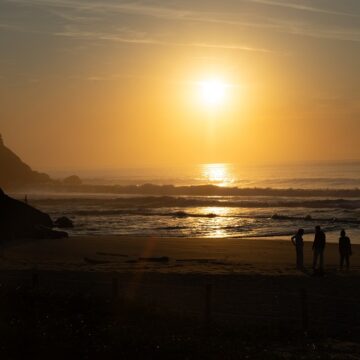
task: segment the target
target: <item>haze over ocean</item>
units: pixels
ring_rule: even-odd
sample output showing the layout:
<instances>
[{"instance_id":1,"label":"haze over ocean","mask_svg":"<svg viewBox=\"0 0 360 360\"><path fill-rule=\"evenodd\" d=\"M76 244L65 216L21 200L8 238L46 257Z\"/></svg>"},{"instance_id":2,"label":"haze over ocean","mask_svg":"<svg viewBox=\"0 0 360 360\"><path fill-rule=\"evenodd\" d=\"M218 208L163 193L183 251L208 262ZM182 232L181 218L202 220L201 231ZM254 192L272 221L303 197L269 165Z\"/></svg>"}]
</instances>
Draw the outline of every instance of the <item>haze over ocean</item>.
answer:
<instances>
[{"instance_id":1,"label":"haze over ocean","mask_svg":"<svg viewBox=\"0 0 360 360\"><path fill-rule=\"evenodd\" d=\"M349 162L339 163L322 163L307 165L244 167L234 164L205 164L181 168L133 169L107 172L101 177L95 173L83 173L85 184L108 185L110 190L106 193L74 193L34 192L28 196L33 204L47 212L54 218L63 215L71 217L77 223L71 233L75 235L103 235L110 234L133 235L154 235L172 237L277 237L291 235L300 227L305 228L307 233L311 233L315 225L320 224L330 233L329 241L337 241L337 235L341 228L348 228L350 235L359 240L360 230L360 199L357 195L348 196L344 199L334 196L330 191L338 189L354 190L360 188L360 162ZM158 194L112 194L110 185L141 185L146 183L158 185L191 186L211 184L223 187L256 188L268 188L263 196L212 196L208 194L199 195L165 196ZM314 196L298 196L290 195L278 196L271 193L271 189L317 189L325 193ZM24 194L16 194L21 198Z\"/></svg>"}]
</instances>

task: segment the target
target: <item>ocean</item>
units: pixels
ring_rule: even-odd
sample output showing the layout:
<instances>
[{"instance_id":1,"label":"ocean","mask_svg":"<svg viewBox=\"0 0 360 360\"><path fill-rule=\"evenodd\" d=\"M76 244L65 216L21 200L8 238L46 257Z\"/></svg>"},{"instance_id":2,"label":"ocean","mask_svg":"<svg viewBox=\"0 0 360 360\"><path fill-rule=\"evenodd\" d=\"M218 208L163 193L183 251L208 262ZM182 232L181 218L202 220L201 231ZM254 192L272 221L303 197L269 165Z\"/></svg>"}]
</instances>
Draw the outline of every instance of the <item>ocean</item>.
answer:
<instances>
[{"instance_id":1,"label":"ocean","mask_svg":"<svg viewBox=\"0 0 360 360\"><path fill-rule=\"evenodd\" d=\"M360 242L360 195L360 162L328 163L246 167L234 164L207 164L178 168L169 168L125 169L117 171L87 172L80 174L85 184L92 185L91 190L81 191L81 187L75 191L32 191L27 193L28 201L34 206L50 214L53 219L62 216L67 216L75 222L75 228L69 231L71 235L122 235L176 237L193 237L280 238L288 239L300 227L305 229L305 240L312 240L314 225L321 225L327 233L329 241L336 242L341 229L345 228L355 244ZM164 185L180 186L186 189L186 194L169 195L164 189ZM113 185L139 187L139 193L120 191ZM206 185L219 186L225 195L213 195L211 187L208 194ZM252 192L232 196L234 187L242 189L252 189ZM153 184L155 189L142 193L142 184ZM22 199L26 193L17 193L15 197ZM96 186L107 191L96 191ZM347 190L344 197L341 190Z\"/></svg>"}]
</instances>

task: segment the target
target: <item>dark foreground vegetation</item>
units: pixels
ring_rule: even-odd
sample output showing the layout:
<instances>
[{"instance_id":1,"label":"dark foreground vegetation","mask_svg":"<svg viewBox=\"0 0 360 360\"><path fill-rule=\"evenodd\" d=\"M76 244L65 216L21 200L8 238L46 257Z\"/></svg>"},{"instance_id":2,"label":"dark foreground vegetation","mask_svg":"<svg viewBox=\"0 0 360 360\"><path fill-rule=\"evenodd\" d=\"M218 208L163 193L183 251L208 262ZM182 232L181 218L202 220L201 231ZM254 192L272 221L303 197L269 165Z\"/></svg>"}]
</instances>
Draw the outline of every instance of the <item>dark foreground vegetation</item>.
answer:
<instances>
[{"instance_id":1,"label":"dark foreground vegetation","mask_svg":"<svg viewBox=\"0 0 360 360\"><path fill-rule=\"evenodd\" d=\"M288 289L281 289L285 291L280 308L284 307L283 316L264 316L266 312L261 299L249 299L244 292L243 304L239 307L244 309L243 315L222 313L222 307L217 310L215 304L206 304L206 290L203 298L195 298L205 305L194 312L181 302L163 303L164 296L146 298L123 293L117 286L117 282L111 281L100 286L97 291L91 293L74 282L68 286L54 286L59 277L46 276L53 286L41 285L37 274L23 273L21 281L2 281L0 296L0 349L1 359L22 359L26 358L43 359L63 359L67 356L79 359L278 359L357 359L360 355L357 309L335 299L335 306L327 322L319 325L305 323L292 318L289 310L298 306ZM173 293L175 298L181 295L168 286L164 291ZM351 312L352 316L347 316L342 309L337 308L342 305ZM267 285L265 284L264 297L267 297ZM245 310L246 306L250 306L254 311ZM277 304L270 304L272 308L277 308ZM318 306L316 312L320 311Z\"/></svg>"}]
</instances>

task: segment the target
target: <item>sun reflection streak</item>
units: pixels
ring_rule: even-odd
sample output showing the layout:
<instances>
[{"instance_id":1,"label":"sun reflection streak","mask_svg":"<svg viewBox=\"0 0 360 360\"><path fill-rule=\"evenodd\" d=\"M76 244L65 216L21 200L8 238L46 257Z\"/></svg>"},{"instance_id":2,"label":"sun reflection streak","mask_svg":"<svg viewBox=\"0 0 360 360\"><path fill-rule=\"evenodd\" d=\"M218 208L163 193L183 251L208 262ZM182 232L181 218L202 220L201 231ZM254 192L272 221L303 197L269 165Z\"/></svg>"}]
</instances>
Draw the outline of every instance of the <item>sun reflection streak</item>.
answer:
<instances>
[{"instance_id":1,"label":"sun reflection streak","mask_svg":"<svg viewBox=\"0 0 360 360\"><path fill-rule=\"evenodd\" d=\"M202 167L202 178L206 180L208 183L212 183L221 186L226 186L231 185L234 181L233 177L232 179L230 168L228 164L220 163L217 163L213 164L203 164Z\"/></svg>"},{"instance_id":2,"label":"sun reflection streak","mask_svg":"<svg viewBox=\"0 0 360 360\"><path fill-rule=\"evenodd\" d=\"M206 214L212 214L216 216L204 219L204 224L207 228L207 233L206 237L213 238L223 238L229 236L226 229L228 225L229 227L233 221L232 216L235 210L225 207L205 207L201 209L201 213L205 215Z\"/></svg>"},{"instance_id":3,"label":"sun reflection streak","mask_svg":"<svg viewBox=\"0 0 360 360\"><path fill-rule=\"evenodd\" d=\"M214 207L206 207L202 208L202 212L205 214L213 214L217 216L218 217L224 217L231 214L232 212L230 208L226 207L218 207L212 206Z\"/></svg>"}]
</instances>

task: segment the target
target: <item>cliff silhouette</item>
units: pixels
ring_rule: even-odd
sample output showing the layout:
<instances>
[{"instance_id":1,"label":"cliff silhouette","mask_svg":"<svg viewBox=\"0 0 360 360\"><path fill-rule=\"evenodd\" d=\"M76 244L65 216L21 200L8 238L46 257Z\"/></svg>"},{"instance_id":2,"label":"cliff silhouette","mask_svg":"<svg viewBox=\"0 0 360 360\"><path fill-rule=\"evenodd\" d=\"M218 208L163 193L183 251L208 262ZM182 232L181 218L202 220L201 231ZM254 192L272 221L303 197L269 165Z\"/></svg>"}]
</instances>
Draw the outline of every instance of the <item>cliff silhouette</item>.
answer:
<instances>
[{"instance_id":1,"label":"cliff silhouette","mask_svg":"<svg viewBox=\"0 0 360 360\"><path fill-rule=\"evenodd\" d=\"M31 167L24 163L13 151L6 147L3 140L0 134L0 187L7 189L19 187L23 186L45 184L51 183L54 181L46 174L42 173L32 170Z\"/></svg>"}]
</instances>

